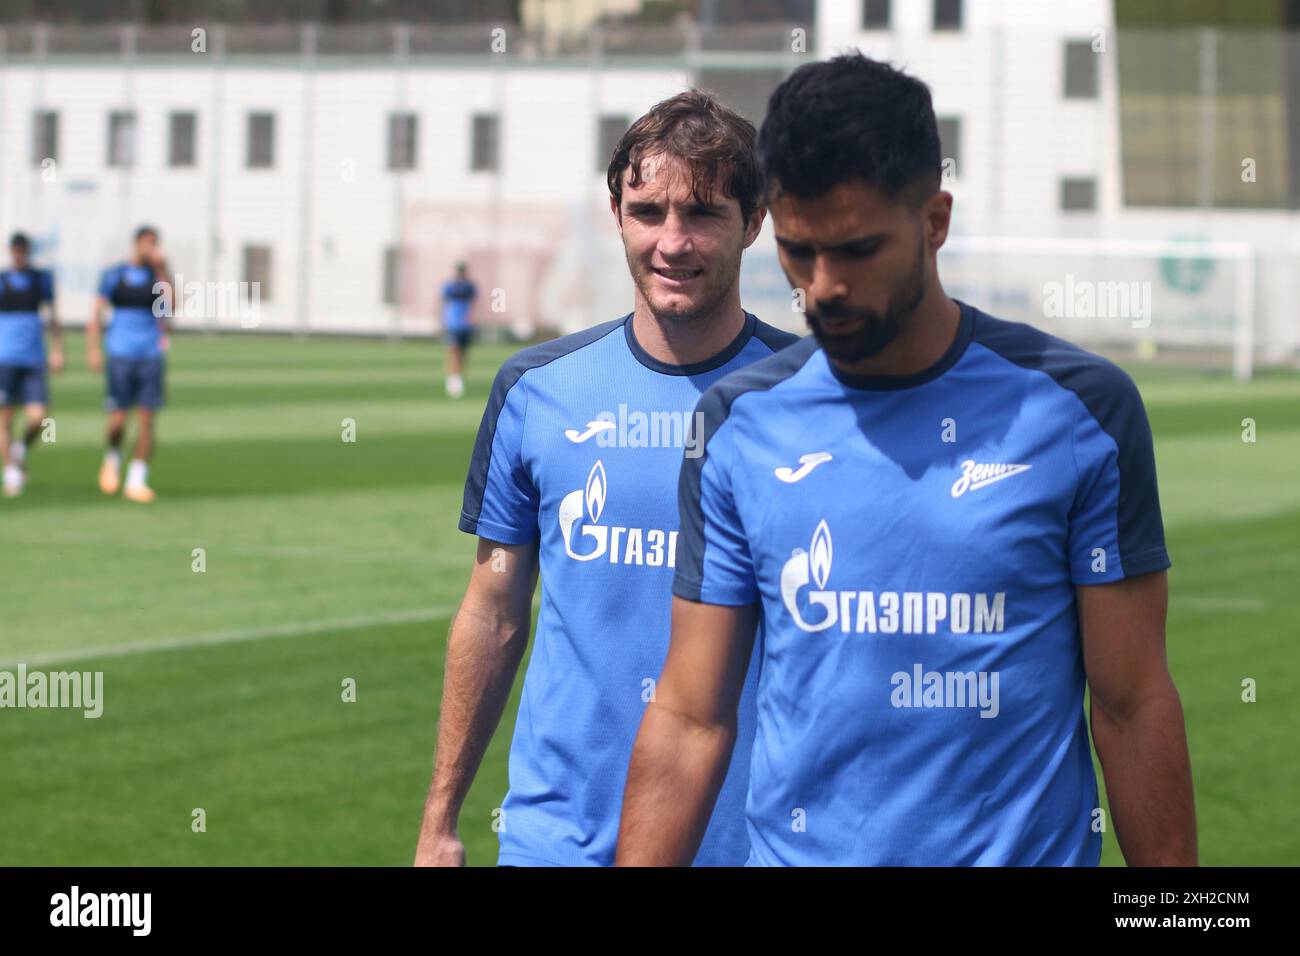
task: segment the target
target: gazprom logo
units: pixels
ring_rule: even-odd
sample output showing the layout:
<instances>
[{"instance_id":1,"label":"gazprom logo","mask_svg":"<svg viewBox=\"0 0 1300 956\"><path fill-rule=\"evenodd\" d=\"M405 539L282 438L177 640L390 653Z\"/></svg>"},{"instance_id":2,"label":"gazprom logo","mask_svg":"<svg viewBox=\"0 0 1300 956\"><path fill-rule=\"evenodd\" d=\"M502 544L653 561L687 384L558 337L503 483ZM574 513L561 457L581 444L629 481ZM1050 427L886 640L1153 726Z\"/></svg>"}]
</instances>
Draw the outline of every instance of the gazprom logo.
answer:
<instances>
[{"instance_id":1,"label":"gazprom logo","mask_svg":"<svg viewBox=\"0 0 1300 956\"><path fill-rule=\"evenodd\" d=\"M825 588L829 575L833 553L830 531L824 519L816 527L809 552L812 574L819 588Z\"/></svg>"},{"instance_id":2,"label":"gazprom logo","mask_svg":"<svg viewBox=\"0 0 1300 956\"><path fill-rule=\"evenodd\" d=\"M585 499L588 514L592 524L597 524L605 504L607 488L607 481L603 465L599 460L593 467L587 479Z\"/></svg>"},{"instance_id":3,"label":"gazprom logo","mask_svg":"<svg viewBox=\"0 0 1300 956\"><path fill-rule=\"evenodd\" d=\"M992 594L971 592L828 589L834 551L831 534L826 521L822 519L816 526L807 552L797 547L782 567L780 589L784 605L797 627L804 631L816 633L836 627L844 634L934 634L944 632L953 635L1002 633L1006 625L1006 593L1000 591ZM800 609L801 593L808 616ZM1000 472L1000 477L1019 472Z\"/></svg>"},{"instance_id":4,"label":"gazprom logo","mask_svg":"<svg viewBox=\"0 0 1300 956\"><path fill-rule=\"evenodd\" d=\"M838 620L837 607L834 593L824 591L830 572L833 555L832 538L827 524L824 519L817 524L808 552L797 549L783 567L781 577L781 590L783 601L798 627L809 632L822 631L834 625ZM809 594L809 603L823 608L825 612L821 620L810 623L803 618L798 606L798 592L815 579L818 590Z\"/></svg>"},{"instance_id":5,"label":"gazprom logo","mask_svg":"<svg viewBox=\"0 0 1300 956\"><path fill-rule=\"evenodd\" d=\"M673 568L674 563L678 531L600 524L608 497L608 479L602 462L598 460L590 470L583 488L568 493L561 501L557 516L566 554L575 561L588 562L607 556L608 563L615 564Z\"/></svg>"},{"instance_id":6,"label":"gazprom logo","mask_svg":"<svg viewBox=\"0 0 1300 956\"><path fill-rule=\"evenodd\" d=\"M569 557L579 561L591 561L604 554L608 545L608 528L597 523L605 505L607 490L607 478L601 461L597 461L590 471L584 489L576 490L565 496L559 507L558 516L566 553ZM583 523L579 529L580 538L590 539L593 544L582 552L575 550L573 538L574 526L584 515L584 506L590 523Z\"/></svg>"}]
</instances>

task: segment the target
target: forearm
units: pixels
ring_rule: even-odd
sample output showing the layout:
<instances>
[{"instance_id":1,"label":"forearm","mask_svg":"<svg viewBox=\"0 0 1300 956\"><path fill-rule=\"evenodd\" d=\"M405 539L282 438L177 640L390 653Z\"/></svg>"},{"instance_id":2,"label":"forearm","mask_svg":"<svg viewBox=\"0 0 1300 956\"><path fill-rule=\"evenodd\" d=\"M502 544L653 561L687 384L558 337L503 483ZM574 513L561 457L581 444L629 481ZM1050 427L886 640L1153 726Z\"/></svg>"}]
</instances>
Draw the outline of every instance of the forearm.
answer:
<instances>
[{"instance_id":1,"label":"forearm","mask_svg":"<svg viewBox=\"0 0 1300 956\"><path fill-rule=\"evenodd\" d=\"M449 638L434 771L425 808L422 835L454 832L459 811L502 715L527 642L529 621L514 623L498 618L491 610L464 604L457 616Z\"/></svg>"},{"instance_id":2,"label":"forearm","mask_svg":"<svg viewBox=\"0 0 1300 956\"><path fill-rule=\"evenodd\" d=\"M1128 866L1197 866L1197 840L1192 779L1182 707L1176 690L1171 681L1167 687L1147 697L1128 714L1111 714L1095 698L1092 703L1093 735L1103 772L1116 835Z\"/></svg>"},{"instance_id":3,"label":"forearm","mask_svg":"<svg viewBox=\"0 0 1300 956\"><path fill-rule=\"evenodd\" d=\"M646 711L633 749L623 801L616 865L633 866L690 866L702 840L726 772L735 739L735 726L702 723L654 702Z\"/></svg>"}]
</instances>

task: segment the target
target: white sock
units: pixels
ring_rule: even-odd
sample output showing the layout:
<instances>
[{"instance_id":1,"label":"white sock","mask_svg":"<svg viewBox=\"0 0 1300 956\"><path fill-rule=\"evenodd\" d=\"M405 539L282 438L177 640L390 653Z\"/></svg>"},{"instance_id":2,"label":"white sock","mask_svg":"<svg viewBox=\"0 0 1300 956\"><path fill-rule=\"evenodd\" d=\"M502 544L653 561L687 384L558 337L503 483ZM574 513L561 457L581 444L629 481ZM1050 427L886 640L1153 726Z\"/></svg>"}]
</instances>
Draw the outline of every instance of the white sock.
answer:
<instances>
[{"instance_id":1,"label":"white sock","mask_svg":"<svg viewBox=\"0 0 1300 956\"><path fill-rule=\"evenodd\" d=\"M110 448L105 452L104 461L108 464L115 470L119 470L121 465L121 457L119 452Z\"/></svg>"},{"instance_id":2,"label":"white sock","mask_svg":"<svg viewBox=\"0 0 1300 956\"><path fill-rule=\"evenodd\" d=\"M134 459L129 462L126 482L127 486L140 487L146 485L148 470L148 466L147 462L138 459Z\"/></svg>"},{"instance_id":3,"label":"white sock","mask_svg":"<svg viewBox=\"0 0 1300 956\"><path fill-rule=\"evenodd\" d=\"M12 462L21 467L25 462L27 447L24 441L17 439L11 441L10 450L10 458Z\"/></svg>"},{"instance_id":4,"label":"white sock","mask_svg":"<svg viewBox=\"0 0 1300 956\"><path fill-rule=\"evenodd\" d=\"M3 476L3 481L6 486L18 486L22 484L23 476L21 468L15 464L11 463L4 467Z\"/></svg>"}]
</instances>

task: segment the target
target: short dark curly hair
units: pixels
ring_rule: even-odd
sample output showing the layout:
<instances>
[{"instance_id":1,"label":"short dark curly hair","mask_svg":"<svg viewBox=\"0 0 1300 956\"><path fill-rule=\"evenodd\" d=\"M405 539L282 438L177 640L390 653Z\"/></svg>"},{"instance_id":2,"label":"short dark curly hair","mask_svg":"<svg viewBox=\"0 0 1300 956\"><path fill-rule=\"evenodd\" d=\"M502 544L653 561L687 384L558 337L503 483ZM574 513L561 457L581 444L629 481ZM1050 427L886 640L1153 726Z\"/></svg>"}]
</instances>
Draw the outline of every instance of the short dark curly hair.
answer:
<instances>
[{"instance_id":1,"label":"short dark curly hair","mask_svg":"<svg viewBox=\"0 0 1300 956\"><path fill-rule=\"evenodd\" d=\"M762 176L755 147L757 132L753 124L724 105L705 90L691 89L658 103L631 125L614 148L607 172L608 188L617 205L621 207L623 171L630 167L629 183L633 188L641 186L641 164L646 157L662 152L684 162L690 169L692 194L697 201L704 203L720 180L726 196L737 199L745 224L762 202Z\"/></svg>"},{"instance_id":2,"label":"short dark curly hair","mask_svg":"<svg viewBox=\"0 0 1300 956\"><path fill-rule=\"evenodd\" d=\"M939 188L942 161L940 141L929 88L921 80L857 52L802 66L783 81L771 95L757 147L769 193L776 189L795 198L817 198L846 181L864 181L891 201L907 201L914 206Z\"/></svg>"}]
</instances>

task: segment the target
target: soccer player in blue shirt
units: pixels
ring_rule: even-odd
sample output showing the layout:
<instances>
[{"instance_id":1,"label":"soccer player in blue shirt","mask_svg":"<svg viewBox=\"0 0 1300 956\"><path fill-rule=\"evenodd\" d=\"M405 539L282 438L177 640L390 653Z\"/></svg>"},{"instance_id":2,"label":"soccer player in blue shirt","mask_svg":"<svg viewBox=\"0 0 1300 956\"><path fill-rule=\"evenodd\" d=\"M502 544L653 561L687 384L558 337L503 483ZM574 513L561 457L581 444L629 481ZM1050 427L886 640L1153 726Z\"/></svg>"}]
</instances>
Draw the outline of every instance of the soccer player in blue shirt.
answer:
<instances>
[{"instance_id":1,"label":"soccer player in blue shirt","mask_svg":"<svg viewBox=\"0 0 1300 956\"><path fill-rule=\"evenodd\" d=\"M456 829L460 808L498 721L528 641L533 590L540 570L541 608L510 753L508 794L491 823L499 834L501 865L608 865L613 863L623 785L633 738L667 650L671 575L678 559L676 483L682 455L693 455L691 413L702 391L723 376L798 340L757 320L741 306L738 282L742 253L757 237L764 217L753 126L700 91L691 91L661 102L631 126L613 153L608 173L611 202L634 285L634 310L623 317L517 353L501 367L485 410L466 485L460 528L479 537L476 565L449 638L435 766L416 855L417 865L460 865L466 858ZM704 865L742 865L749 851L743 816L747 762L741 745L699 849L683 861ZM742 707L740 738L753 731L752 707Z\"/></svg>"},{"instance_id":2,"label":"soccer player in blue shirt","mask_svg":"<svg viewBox=\"0 0 1300 956\"><path fill-rule=\"evenodd\" d=\"M26 479L26 454L40 432L48 407L47 361L41 315L41 306L47 306L51 339L48 367L56 373L62 372L64 361L61 329L54 311L53 281L50 271L33 268L30 262L30 240L23 233L15 233L10 240L11 268L0 273L0 456L3 466L3 494L9 498L22 494ZM13 437L12 428L15 407L24 409L25 431L21 437Z\"/></svg>"},{"instance_id":3,"label":"soccer player in blue shirt","mask_svg":"<svg viewBox=\"0 0 1300 956\"><path fill-rule=\"evenodd\" d=\"M468 279L466 263L462 262L456 264L456 277L444 284L442 291L443 306L442 311L443 328L447 353L447 372L445 382L446 391L449 397L460 398L464 393L463 370L464 359L473 336L471 314L477 291L473 282Z\"/></svg>"},{"instance_id":4,"label":"soccer player in blue shirt","mask_svg":"<svg viewBox=\"0 0 1300 956\"><path fill-rule=\"evenodd\" d=\"M730 755L738 699L760 615L762 668L748 810L753 865L1096 865L1109 821L1129 865L1196 863L1192 782L1181 705L1165 661L1166 557L1149 426L1137 388L1116 365L1027 325L1002 321L944 294L935 258L949 230L952 196L940 189L940 147L929 90L912 77L856 54L801 67L774 91L758 143L782 268L803 299L812 337L717 383L701 399L706 453L683 461L671 647L629 767L618 852L619 864L679 864L691 859ZM1086 683L1113 820L1102 817L1082 702Z\"/></svg>"},{"instance_id":5,"label":"soccer player in blue shirt","mask_svg":"<svg viewBox=\"0 0 1300 956\"><path fill-rule=\"evenodd\" d=\"M153 502L156 494L147 482L149 464L155 444L154 429L156 415L164 402L165 353L168 347L168 318L170 314L171 281L155 227L141 226L135 234L132 259L107 269L102 275L93 314L87 326L88 365L97 372L104 366L103 353L107 353L106 379L107 447L99 474L99 488L110 496L118 491L121 478L121 449L128 413L136 408L138 433L122 491L124 498L141 503ZM106 313L111 315L101 353L100 330Z\"/></svg>"}]
</instances>

